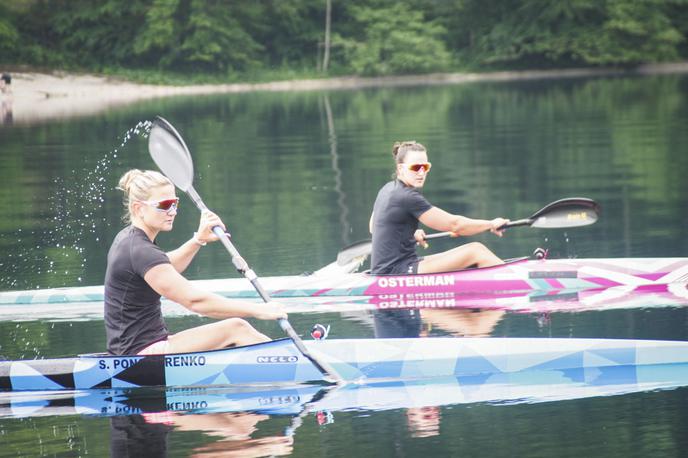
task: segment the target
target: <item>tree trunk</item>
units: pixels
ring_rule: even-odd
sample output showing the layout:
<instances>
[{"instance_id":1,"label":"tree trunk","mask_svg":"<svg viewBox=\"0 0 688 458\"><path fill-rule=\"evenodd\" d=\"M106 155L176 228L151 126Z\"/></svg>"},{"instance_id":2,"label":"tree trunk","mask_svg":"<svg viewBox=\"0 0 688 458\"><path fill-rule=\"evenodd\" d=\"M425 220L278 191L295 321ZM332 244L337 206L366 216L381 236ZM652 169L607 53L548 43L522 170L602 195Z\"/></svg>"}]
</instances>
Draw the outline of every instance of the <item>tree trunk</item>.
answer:
<instances>
[{"instance_id":1,"label":"tree trunk","mask_svg":"<svg viewBox=\"0 0 688 458\"><path fill-rule=\"evenodd\" d=\"M324 53L323 57L322 70L323 72L327 72L329 63L330 51L330 40L331 18L331 0L326 0L326 11L325 34Z\"/></svg>"}]
</instances>

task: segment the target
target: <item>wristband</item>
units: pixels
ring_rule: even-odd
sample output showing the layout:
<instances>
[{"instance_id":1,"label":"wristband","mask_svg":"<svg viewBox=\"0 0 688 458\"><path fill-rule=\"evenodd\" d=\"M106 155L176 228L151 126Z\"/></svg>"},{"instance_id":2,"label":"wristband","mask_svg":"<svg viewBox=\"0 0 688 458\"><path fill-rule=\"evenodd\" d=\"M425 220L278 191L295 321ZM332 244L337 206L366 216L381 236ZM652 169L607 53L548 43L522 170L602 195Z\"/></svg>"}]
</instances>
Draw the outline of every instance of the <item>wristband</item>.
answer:
<instances>
[{"instance_id":1,"label":"wristband","mask_svg":"<svg viewBox=\"0 0 688 458\"><path fill-rule=\"evenodd\" d=\"M198 245L201 246L206 246L207 244L207 242L202 242L198 237L198 233L196 232L194 232L192 240Z\"/></svg>"}]
</instances>

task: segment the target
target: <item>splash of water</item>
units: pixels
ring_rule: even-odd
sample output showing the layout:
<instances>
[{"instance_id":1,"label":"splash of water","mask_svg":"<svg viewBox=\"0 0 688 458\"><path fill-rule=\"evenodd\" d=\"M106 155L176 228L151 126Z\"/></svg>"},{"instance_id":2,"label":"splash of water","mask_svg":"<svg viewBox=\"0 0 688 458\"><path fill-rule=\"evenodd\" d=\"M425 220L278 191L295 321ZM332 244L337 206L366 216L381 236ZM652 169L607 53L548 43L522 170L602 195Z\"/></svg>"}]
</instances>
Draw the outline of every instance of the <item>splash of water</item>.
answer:
<instances>
[{"instance_id":1,"label":"splash of water","mask_svg":"<svg viewBox=\"0 0 688 458\"><path fill-rule=\"evenodd\" d=\"M0 289L19 289L42 288L40 284L31 284L31 279L26 279L24 273L29 272L35 273L34 277L48 274L53 279L61 277L66 280L61 284L49 286L67 286L68 280L80 282L89 265L82 242L90 237L94 242L100 242L97 228L113 224L103 210L106 193L111 191L108 187L108 173L117 160L118 154L132 138L147 138L153 125L151 121L146 120L137 123L122 135L120 144L97 161L95 167L88 169L73 169L67 177L56 178L55 183L58 191L50 195L48 201L51 224L49 229L27 233L19 229L13 234L5 234L4 238L11 238L14 246L19 247L16 251L9 253L0 260L0 270L4 274L0 279ZM41 244L34 247L24 247L23 239L41 240Z\"/></svg>"}]
</instances>

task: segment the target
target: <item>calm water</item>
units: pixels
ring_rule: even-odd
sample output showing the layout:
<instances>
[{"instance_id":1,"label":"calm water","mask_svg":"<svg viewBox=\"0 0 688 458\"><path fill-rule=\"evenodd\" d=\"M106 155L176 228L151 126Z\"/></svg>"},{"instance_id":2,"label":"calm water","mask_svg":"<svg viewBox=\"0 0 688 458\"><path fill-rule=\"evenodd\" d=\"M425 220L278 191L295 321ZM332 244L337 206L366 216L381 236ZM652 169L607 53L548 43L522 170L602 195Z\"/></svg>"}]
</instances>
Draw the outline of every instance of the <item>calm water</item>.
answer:
<instances>
[{"instance_id":1,"label":"calm water","mask_svg":"<svg viewBox=\"0 0 688 458\"><path fill-rule=\"evenodd\" d=\"M688 76L586 79L364 90L323 93L220 95L152 101L95 116L0 128L0 290L102 284L107 247L121 227L121 195L114 189L120 176L130 168L154 168L145 139L130 129L159 114L171 121L190 146L196 168L196 188L207 204L223 217L239 250L260 276L309 272L333 261L341 246L368 237L367 224L375 194L392 172L390 148L395 140L414 139L427 145L433 166L424 194L436 205L467 216L525 218L550 201L569 196L594 197L604 208L600 221L593 226L566 231L513 229L502 239L478 236L502 257L526 256L536 247L549 248L551 257L621 257L688 256L688 129ZM333 412L334 422L309 412L292 438L284 435L292 417L235 412L157 417L134 415L111 418L77 415L0 419L0 456L102 456L143 445L147 454L247 456L425 456L685 456L688 451L688 387L678 389L555 401L457 402L425 410L394 407ZM688 340L688 308L656 308L553 314L547 316L482 311L424 314L423 332L432 335L647 338ZM10 359L55 356L105 349L102 320L0 322L0 353ZM315 321L332 324L332 337L371 337L375 333L369 313L291 315L295 329L304 334ZM190 278L218 278L237 275L220 245L205 248L187 272ZM199 217L192 203L184 196L174 232L159 237L163 248L172 248L191 236ZM205 322L200 317L170 319L174 331ZM274 323L256 323L263 330L276 337L282 334ZM447 249L454 242L442 239L432 243L432 250ZM123 430L141 439L119 441Z\"/></svg>"}]
</instances>

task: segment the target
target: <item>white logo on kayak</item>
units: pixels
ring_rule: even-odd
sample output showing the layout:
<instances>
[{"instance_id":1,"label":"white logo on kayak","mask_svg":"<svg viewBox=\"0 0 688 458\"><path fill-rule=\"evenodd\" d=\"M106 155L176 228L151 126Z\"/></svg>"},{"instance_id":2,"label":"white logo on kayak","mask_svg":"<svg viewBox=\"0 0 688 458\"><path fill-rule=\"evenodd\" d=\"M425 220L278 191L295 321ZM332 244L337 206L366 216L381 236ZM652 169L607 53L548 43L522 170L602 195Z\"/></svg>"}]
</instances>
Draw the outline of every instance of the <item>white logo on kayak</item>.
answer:
<instances>
[{"instance_id":1,"label":"white logo on kayak","mask_svg":"<svg viewBox=\"0 0 688 458\"><path fill-rule=\"evenodd\" d=\"M294 363L298 362L298 356L256 356L257 363Z\"/></svg>"},{"instance_id":2,"label":"white logo on kayak","mask_svg":"<svg viewBox=\"0 0 688 458\"><path fill-rule=\"evenodd\" d=\"M455 284L455 277L452 275L439 275L437 276L420 276L398 277L381 277L378 281L378 286L382 288L411 287L426 286L450 286Z\"/></svg>"}]
</instances>

